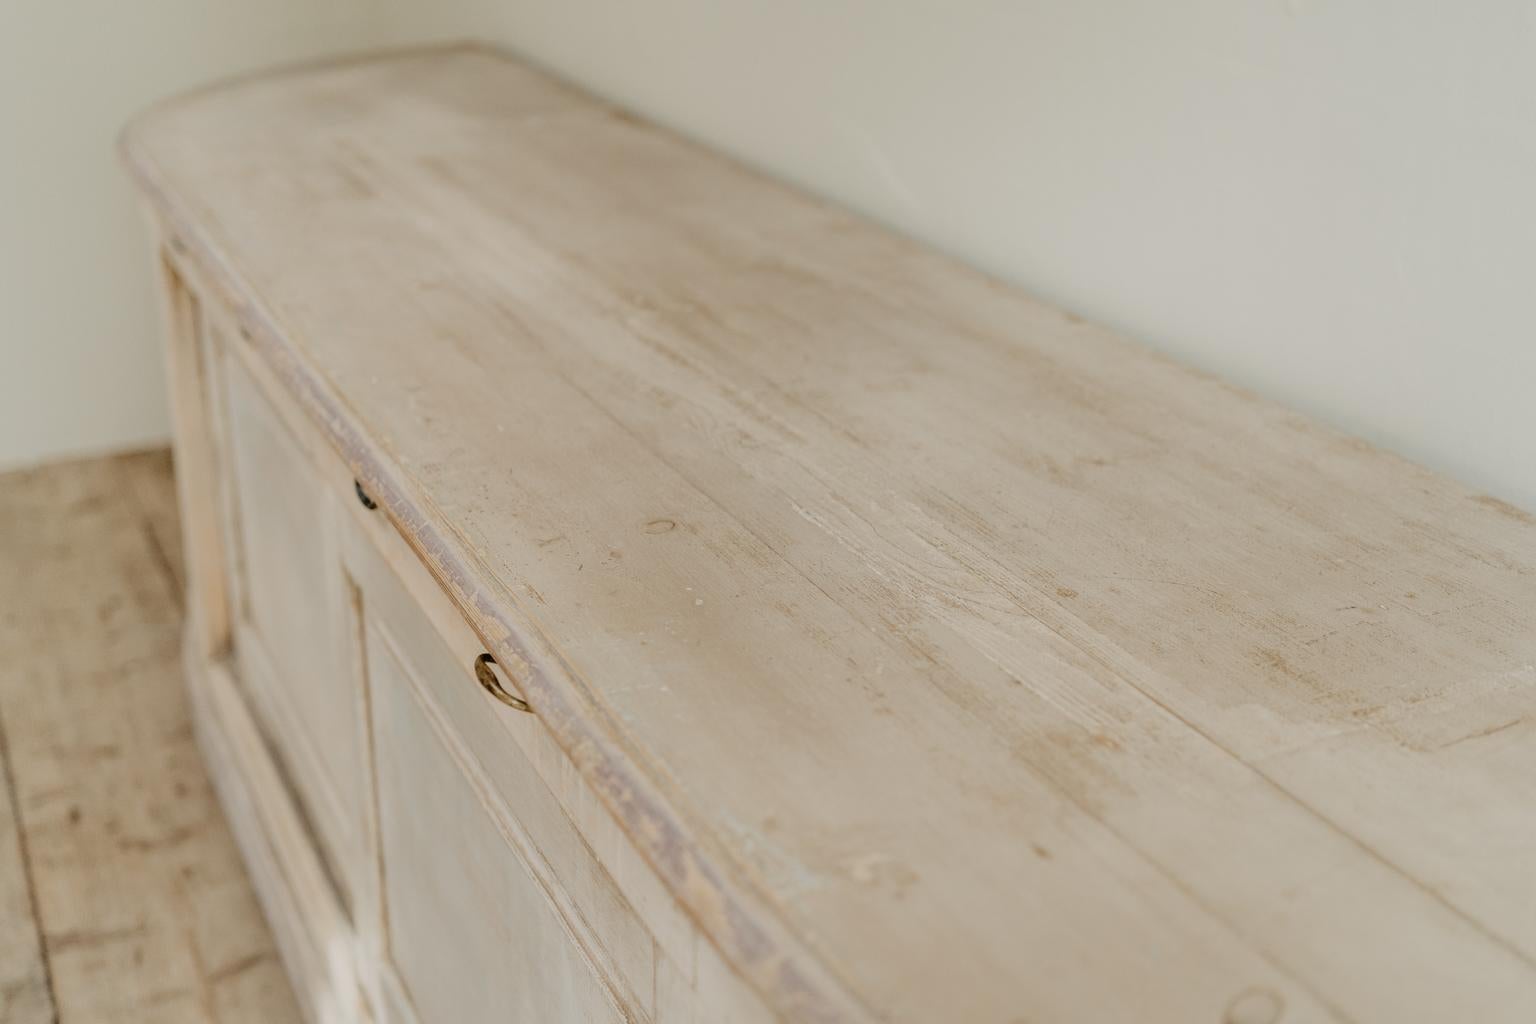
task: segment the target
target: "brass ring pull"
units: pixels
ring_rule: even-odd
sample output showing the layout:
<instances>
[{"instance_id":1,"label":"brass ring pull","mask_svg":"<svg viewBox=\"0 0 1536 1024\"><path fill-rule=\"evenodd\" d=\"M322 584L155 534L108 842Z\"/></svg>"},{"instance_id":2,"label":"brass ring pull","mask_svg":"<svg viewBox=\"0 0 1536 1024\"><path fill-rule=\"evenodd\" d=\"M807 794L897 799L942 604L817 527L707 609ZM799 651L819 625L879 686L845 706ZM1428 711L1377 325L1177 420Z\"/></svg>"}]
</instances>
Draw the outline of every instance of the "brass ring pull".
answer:
<instances>
[{"instance_id":1,"label":"brass ring pull","mask_svg":"<svg viewBox=\"0 0 1536 1024\"><path fill-rule=\"evenodd\" d=\"M505 689L492 666L496 665L495 659L488 653L481 653L474 662L474 671L476 678L485 690L501 702L522 712L533 713L533 709L528 702Z\"/></svg>"}]
</instances>

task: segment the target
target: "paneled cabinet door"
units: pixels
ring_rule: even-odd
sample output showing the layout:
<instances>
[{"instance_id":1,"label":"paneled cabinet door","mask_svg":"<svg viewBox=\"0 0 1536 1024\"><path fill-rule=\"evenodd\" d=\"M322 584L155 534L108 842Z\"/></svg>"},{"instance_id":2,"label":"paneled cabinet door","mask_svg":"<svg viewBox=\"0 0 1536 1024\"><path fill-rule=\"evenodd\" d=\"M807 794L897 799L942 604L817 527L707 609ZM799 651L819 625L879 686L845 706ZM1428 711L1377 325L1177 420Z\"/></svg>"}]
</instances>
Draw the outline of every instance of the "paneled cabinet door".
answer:
<instances>
[{"instance_id":1,"label":"paneled cabinet door","mask_svg":"<svg viewBox=\"0 0 1536 1024\"><path fill-rule=\"evenodd\" d=\"M466 754L442 727L430 685L464 682L446 650L414 649L407 656L382 622L364 613L375 745L385 970L420 1024L531 1024L547 1022L608 1024L628 1020L573 940L549 893L521 859L510 826Z\"/></svg>"},{"instance_id":2,"label":"paneled cabinet door","mask_svg":"<svg viewBox=\"0 0 1536 1024\"><path fill-rule=\"evenodd\" d=\"M354 663L356 636L348 629L349 613L337 552L335 500L314 462L238 358L223 359L226 416L232 469L233 527L237 532L240 590L236 602L235 649L245 690L306 805L307 817L321 835L335 877L351 890L353 869L361 858L361 809L366 793L359 694Z\"/></svg>"}]
</instances>

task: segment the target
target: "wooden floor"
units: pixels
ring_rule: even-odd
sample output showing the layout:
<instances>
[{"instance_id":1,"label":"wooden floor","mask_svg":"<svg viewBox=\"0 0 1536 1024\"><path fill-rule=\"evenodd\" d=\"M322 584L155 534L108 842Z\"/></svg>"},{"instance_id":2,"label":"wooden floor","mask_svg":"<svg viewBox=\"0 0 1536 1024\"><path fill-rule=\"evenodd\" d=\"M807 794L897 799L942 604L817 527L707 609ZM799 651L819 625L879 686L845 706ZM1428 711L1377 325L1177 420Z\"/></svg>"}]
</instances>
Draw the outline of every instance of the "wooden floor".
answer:
<instances>
[{"instance_id":1,"label":"wooden floor","mask_svg":"<svg viewBox=\"0 0 1536 1024\"><path fill-rule=\"evenodd\" d=\"M180 555L170 460L166 452L149 452L0 475L0 890L0 1024L169 1022L284 1023L300 1019L233 841L212 794L194 742L178 664Z\"/></svg>"}]
</instances>

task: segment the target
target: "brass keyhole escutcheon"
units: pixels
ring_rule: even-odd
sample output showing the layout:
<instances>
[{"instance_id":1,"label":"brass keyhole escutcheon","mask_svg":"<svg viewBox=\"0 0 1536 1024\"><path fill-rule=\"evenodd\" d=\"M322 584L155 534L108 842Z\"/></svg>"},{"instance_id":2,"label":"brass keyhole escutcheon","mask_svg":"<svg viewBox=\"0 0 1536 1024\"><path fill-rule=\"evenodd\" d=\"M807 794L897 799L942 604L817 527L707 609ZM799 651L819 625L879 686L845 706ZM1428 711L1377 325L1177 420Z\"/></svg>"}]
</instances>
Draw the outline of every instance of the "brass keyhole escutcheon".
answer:
<instances>
[{"instance_id":1,"label":"brass keyhole escutcheon","mask_svg":"<svg viewBox=\"0 0 1536 1024\"><path fill-rule=\"evenodd\" d=\"M513 694L504 688L497 673L495 659L488 653L483 653L476 658L474 665L475 676L485 690L501 702L522 712L533 713L533 709L526 700Z\"/></svg>"}]
</instances>

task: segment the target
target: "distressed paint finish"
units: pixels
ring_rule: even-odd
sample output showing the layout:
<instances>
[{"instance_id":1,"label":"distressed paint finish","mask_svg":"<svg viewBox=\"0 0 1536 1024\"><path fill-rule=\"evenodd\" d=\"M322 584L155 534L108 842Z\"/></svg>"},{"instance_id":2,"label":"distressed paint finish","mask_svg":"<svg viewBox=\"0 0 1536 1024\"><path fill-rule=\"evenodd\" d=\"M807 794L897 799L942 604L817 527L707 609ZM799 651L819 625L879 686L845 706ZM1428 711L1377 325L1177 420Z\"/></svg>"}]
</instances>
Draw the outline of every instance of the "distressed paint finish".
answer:
<instances>
[{"instance_id":1,"label":"distressed paint finish","mask_svg":"<svg viewBox=\"0 0 1536 1024\"><path fill-rule=\"evenodd\" d=\"M1536 1009L1536 839L1527 781L1536 771L1536 520L1180 366L846 214L777 185L490 52L456 48L300 71L208 91L164 107L129 132L123 150L156 214L271 368L521 685L546 727L724 956L789 1020L852 1020L1527 1020Z\"/></svg>"}]
</instances>

